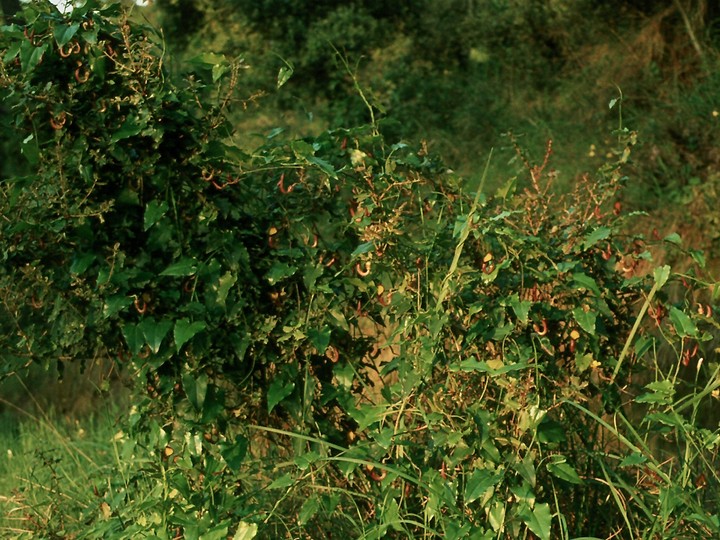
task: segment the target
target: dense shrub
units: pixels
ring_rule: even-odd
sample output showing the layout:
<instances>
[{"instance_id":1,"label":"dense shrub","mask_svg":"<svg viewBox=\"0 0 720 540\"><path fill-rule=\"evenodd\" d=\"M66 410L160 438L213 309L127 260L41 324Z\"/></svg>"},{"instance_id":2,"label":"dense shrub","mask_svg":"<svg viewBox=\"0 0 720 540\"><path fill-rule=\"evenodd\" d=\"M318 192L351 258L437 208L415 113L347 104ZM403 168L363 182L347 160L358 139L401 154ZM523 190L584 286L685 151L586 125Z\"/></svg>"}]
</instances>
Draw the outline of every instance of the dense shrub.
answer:
<instances>
[{"instance_id":1,"label":"dense shrub","mask_svg":"<svg viewBox=\"0 0 720 540\"><path fill-rule=\"evenodd\" d=\"M271 131L259 147L245 153L232 144L224 107L237 100L240 65L213 54L200 55L184 80L168 75L158 35L111 7L89 2L65 17L36 5L26 9L27 25L3 27L2 85L30 172L2 179L0 322L4 374L33 361L80 361L98 356L112 356L137 384L126 436L119 436L123 456L143 456L139 470L96 486L103 513L89 525L106 536L131 537L140 533L207 538L344 534L366 538L437 536L456 538L608 536L619 529L636 536L674 538L718 533L718 517L703 510L717 504L717 431L693 422L719 386L717 362L698 361L715 320L710 299L692 296L703 278L704 257L694 251L687 295L672 302L661 289L673 279L669 267L649 268L648 241L631 235L618 195L636 133L619 129L616 160L582 179L568 196L554 195L550 145L537 165L517 151L526 173L489 197L481 186L472 191L421 146L384 140L376 125L327 131L314 138L286 140L281 130ZM651 435L677 446L668 462L651 442ZM685 395L681 375L694 362L698 379ZM658 363L657 348L670 345L672 365Z\"/></svg>"}]
</instances>

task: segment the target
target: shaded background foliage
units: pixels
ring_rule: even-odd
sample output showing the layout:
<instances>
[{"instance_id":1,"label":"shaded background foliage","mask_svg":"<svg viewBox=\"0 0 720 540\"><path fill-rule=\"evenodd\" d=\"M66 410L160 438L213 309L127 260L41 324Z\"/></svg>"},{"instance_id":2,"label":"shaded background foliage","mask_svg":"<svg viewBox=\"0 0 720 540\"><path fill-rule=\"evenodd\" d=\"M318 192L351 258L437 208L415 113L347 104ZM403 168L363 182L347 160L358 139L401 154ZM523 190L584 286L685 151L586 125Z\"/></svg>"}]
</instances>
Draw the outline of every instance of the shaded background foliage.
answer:
<instances>
[{"instance_id":1,"label":"shaded background foliage","mask_svg":"<svg viewBox=\"0 0 720 540\"><path fill-rule=\"evenodd\" d=\"M616 115L607 112L607 102L621 89L626 100L625 117L640 131L647 150L640 181L647 187L658 180L657 188L681 189L699 169L681 171L679 179L657 180L664 175L653 169L659 154L674 172L680 167L675 156L687 148L692 152L709 152L715 146L713 101L706 88L716 86L714 79L718 33L718 6L706 1L648 2L530 2L418 1L387 4L360 2L249 2L245 4L214 2L161 2L155 4L171 50L191 56L199 46L209 46L233 54L242 53L252 68L247 81L271 93L276 72L287 60L296 70L286 90L272 100L281 113L292 113L302 129L336 124L338 119L355 120L366 113L336 52L343 54L378 108L382 109L386 133L394 137L426 137L453 165L463 170L478 170L475 147L497 143L500 134L511 129L535 144L550 136L573 150L573 156L560 163L570 168L578 156L586 156L591 144L608 147L595 134L607 132L618 123ZM702 163L717 163L717 156L706 155ZM181 21L200 21L189 30ZM311 112L316 123L308 126L306 114Z\"/></svg>"}]
</instances>

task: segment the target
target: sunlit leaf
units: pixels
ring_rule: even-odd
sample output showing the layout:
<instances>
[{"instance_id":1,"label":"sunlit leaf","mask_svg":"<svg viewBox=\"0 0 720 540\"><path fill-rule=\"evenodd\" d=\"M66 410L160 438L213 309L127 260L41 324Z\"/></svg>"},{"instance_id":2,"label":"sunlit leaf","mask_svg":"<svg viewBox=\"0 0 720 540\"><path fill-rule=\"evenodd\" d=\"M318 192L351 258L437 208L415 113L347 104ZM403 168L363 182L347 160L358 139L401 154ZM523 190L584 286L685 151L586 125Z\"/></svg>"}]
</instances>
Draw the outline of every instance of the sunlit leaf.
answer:
<instances>
[{"instance_id":1,"label":"sunlit leaf","mask_svg":"<svg viewBox=\"0 0 720 540\"><path fill-rule=\"evenodd\" d=\"M584 273L580 272L573 274L573 287L580 290L584 289L592 292L599 297L601 293L596 281L591 277Z\"/></svg>"},{"instance_id":2,"label":"sunlit leaf","mask_svg":"<svg viewBox=\"0 0 720 540\"><path fill-rule=\"evenodd\" d=\"M554 455L546 465L547 470L554 476L560 479L573 484L581 484L582 480L578 475L574 467L569 464L564 456Z\"/></svg>"},{"instance_id":3,"label":"sunlit leaf","mask_svg":"<svg viewBox=\"0 0 720 540\"><path fill-rule=\"evenodd\" d=\"M690 336L695 337L698 335L698 330L695 324L689 316L681 310L673 306L671 306L669 312L670 318L676 331L680 337L686 337Z\"/></svg>"},{"instance_id":4,"label":"sunlit leaf","mask_svg":"<svg viewBox=\"0 0 720 540\"><path fill-rule=\"evenodd\" d=\"M215 291L217 295L216 300L219 305L225 305L226 300L230 290L234 286L237 281L237 276L233 273L228 271L222 276L218 280L217 284L212 286Z\"/></svg>"},{"instance_id":5,"label":"sunlit leaf","mask_svg":"<svg viewBox=\"0 0 720 540\"><path fill-rule=\"evenodd\" d=\"M28 73L34 70L36 66L40 63L48 47L48 43L44 43L39 46L34 46L30 40L27 40L22 43L20 50L20 56L23 72Z\"/></svg>"},{"instance_id":6,"label":"sunlit leaf","mask_svg":"<svg viewBox=\"0 0 720 540\"><path fill-rule=\"evenodd\" d=\"M679 246L682 244L682 239L680 235L676 232L674 232L670 234L663 238L663 241L666 242Z\"/></svg>"},{"instance_id":7,"label":"sunlit leaf","mask_svg":"<svg viewBox=\"0 0 720 540\"><path fill-rule=\"evenodd\" d=\"M527 509L520 514L520 517L530 530L542 540L550 540L551 528L552 515L550 509L549 504L545 503L538 503L531 512Z\"/></svg>"},{"instance_id":8,"label":"sunlit leaf","mask_svg":"<svg viewBox=\"0 0 720 540\"><path fill-rule=\"evenodd\" d=\"M620 462L619 467L630 467L642 464L647 461L647 457L637 452L633 452L627 456Z\"/></svg>"},{"instance_id":9,"label":"sunlit leaf","mask_svg":"<svg viewBox=\"0 0 720 540\"><path fill-rule=\"evenodd\" d=\"M645 388L648 392L639 396L633 400L637 403L645 403L668 404L672 403L672 400L675 393L675 389L672 381L665 379L663 380L653 382L645 386Z\"/></svg>"},{"instance_id":10,"label":"sunlit leaf","mask_svg":"<svg viewBox=\"0 0 720 540\"><path fill-rule=\"evenodd\" d=\"M249 523L242 521L237 525L236 533L231 540L253 540L256 536L258 532L258 525L254 523Z\"/></svg>"},{"instance_id":11,"label":"sunlit leaf","mask_svg":"<svg viewBox=\"0 0 720 540\"><path fill-rule=\"evenodd\" d=\"M464 493L465 504L469 504L480 498L495 487L502 479L504 475L502 471L498 471L487 469L475 469L466 482Z\"/></svg>"},{"instance_id":12,"label":"sunlit leaf","mask_svg":"<svg viewBox=\"0 0 720 540\"><path fill-rule=\"evenodd\" d=\"M667 265L657 268L655 268L653 274L656 285L658 289L662 287L667 281L670 275L671 267Z\"/></svg>"},{"instance_id":13,"label":"sunlit leaf","mask_svg":"<svg viewBox=\"0 0 720 540\"><path fill-rule=\"evenodd\" d=\"M293 68L289 66L282 66L279 70L277 78L277 88L279 89L289 81L292 76L294 72Z\"/></svg>"},{"instance_id":14,"label":"sunlit leaf","mask_svg":"<svg viewBox=\"0 0 720 540\"><path fill-rule=\"evenodd\" d=\"M359 245L355 248L351 254L351 259L353 259L360 255L373 251L375 248L374 242L367 242Z\"/></svg>"},{"instance_id":15,"label":"sunlit leaf","mask_svg":"<svg viewBox=\"0 0 720 540\"><path fill-rule=\"evenodd\" d=\"M517 294L514 294L509 300L509 304L519 321L523 324L527 324L529 319L528 320L529 311L532 306L532 302L528 300L521 300Z\"/></svg>"},{"instance_id":16,"label":"sunlit leaf","mask_svg":"<svg viewBox=\"0 0 720 540\"><path fill-rule=\"evenodd\" d=\"M596 335L595 334L596 326L596 315L592 310L586 311L584 308L579 306L573 310L573 316L580 327L586 332L592 336Z\"/></svg>"}]
</instances>

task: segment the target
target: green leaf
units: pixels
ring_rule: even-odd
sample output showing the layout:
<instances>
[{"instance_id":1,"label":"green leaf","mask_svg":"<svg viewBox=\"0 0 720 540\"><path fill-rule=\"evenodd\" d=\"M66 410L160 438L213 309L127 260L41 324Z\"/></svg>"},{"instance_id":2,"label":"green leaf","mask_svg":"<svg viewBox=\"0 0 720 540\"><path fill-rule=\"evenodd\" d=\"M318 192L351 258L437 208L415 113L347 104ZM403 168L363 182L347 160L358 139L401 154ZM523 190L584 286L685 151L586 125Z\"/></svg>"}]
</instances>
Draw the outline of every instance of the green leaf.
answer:
<instances>
[{"instance_id":1,"label":"green leaf","mask_svg":"<svg viewBox=\"0 0 720 540\"><path fill-rule=\"evenodd\" d=\"M136 117L130 114L126 119L122 126L113 134L110 140L111 144L113 144L125 139L138 135L144 127L141 123L139 123Z\"/></svg>"},{"instance_id":2,"label":"green leaf","mask_svg":"<svg viewBox=\"0 0 720 540\"><path fill-rule=\"evenodd\" d=\"M699 267L704 269L706 266L706 259L703 250L690 250L690 254L692 258L696 263Z\"/></svg>"},{"instance_id":3,"label":"green leaf","mask_svg":"<svg viewBox=\"0 0 720 540\"><path fill-rule=\"evenodd\" d=\"M538 440L543 443L558 443L566 441L566 434L563 424L545 417L541 422L537 429Z\"/></svg>"},{"instance_id":4,"label":"green leaf","mask_svg":"<svg viewBox=\"0 0 720 540\"><path fill-rule=\"evenodd\" d=\"M230 71L230 66L226 64L217 64L213 66L211 70L212 78L213 83L215 83L226 73Z\"/></svg>"},{"instance_id":5,"label":"green leaf","mask_svg":"<svg viewBox=\"0 0 720 540\"><path fill-rule=\"evenodd\" d=\"M58 46L61 47L68 43L75 35L80 25L79 23L75 23L68 26L60 25L56 26L53 31L54 37Z\"/></svg>"},{"instance_id":6,"label":"green leaf","mask_svg":"<svg viewBox=\"0 0 720 540\"><path fill-rule=\"evenodd\" d=\"M275 262L265 275L265 277L272 286L279 282L291 276L299 269L295 266L288 265L287 263Z\"/></svg>"},{"instance_id":7,"label":"green leaf","mask_svg":"<svg viewBox=\"0 0 720 540\"><path fill-rule=\"evenodd\" d=\"M591 277L581 272L573 274L573 288L580 290L584 289L592 292L599 297L601 296L601 292L598 286L596 281Z\"/></svg>"},{"instance_id":8,"label":"green leaf","mask_svg":"<svg viewBox=\"0 0 720 540\"><path fill-rule=\"evenodd\" d=\"M682 239L681 237L678 233L674 232L663 238L664 243L665 242L666 242L679 246L682 244Z\"/></svg>"},{"instance_id":9,"label":"green leaf","mask_svg":"<svg viewBox=\"0 0 720 540\"><path fill-rule=\"evenodd\" d=\"M361 244L356 247L351 254L351 259L355 259L358 256L372 251L376 248L374 242L368 242Z\"/></svg>"},{"instance_id":10,"label":"green leaf","mask_svg":"<svg viewBox=\"0 0 720 540\"><path fill-rule=\"evenodd\" d=\"M645 389L649 390L649 392L635 398L633 402L641 403L671 404L675 393L675 389L672 381L665 379L667 380L655 381L645 386Z\"/></svg>"},{"instance_id":11,"label":"green leaf","mask_svg":"<svg viewBox=\"0 0 720 540\"><path fill-rule=\"evenodd\" d=\"M293 460L296 466L302 471L307 470L309 466L318 461L321 457L319 453L315 451L311 451L305 453L301 455L296 456Z\"/></svg>"},{"instance_id":12,"label":"green leaf","mask_svg":"<svg viewBox=\"0 0 720 540\"><path fill-rule=\"evenodd\" d=\"M573 310L573 316L580 327L586 332L591 335L595 336L596 320L596 314L592 311L586 311L580 305Z\"/></svg>"},{"instance_id":13,"label":"green leaf","mask_svg":"<svg viewBox=\"0 0 720 540\"><path fill-rule=\"evenodd\" d=\"M305 141L294 141L291 145L293 152L297 158L305 161L316 166L329 176L333 178L337 178L337 174L332 165L328 162L315 156L315 147Z\"/></svg>"},{"instance_id":14,"label":"green leaf","mask_svg":"<svg viewBox=\"0 0 720 540\"><path fill-rule=\"evenodd\" d=\"M103 317L106 319L115 315L133 302L132 298L120 294L118 295L114 295L107 298L103 306Z\"/></svg>"},{"instance_id":15,"label":"green leaf","mask_svg":"<svg viewBox=\"0 0 720 540\"><path fill-rule=\"evenodd\" d=\"M206 328L206 323L203 321L190 322L187 318L183 318L176 321L174 329L174 338L176 349L178 352L185 343L194 337L198 333Z\"/></svg>"},{"instance_id":16,"label":"green leaf","mask_svg":"<svg viewBox=\"0 0 720 540\"><path fill-rule=\"evenodd\" d=\"M519 473L522 478L527 481L530 486L534 488L536 485L536 471L534 463L532 453L527 453L522 461L518 462L515 466L515 470Z\"/></svg>"},{"instance_id":17,"label":"green leaf","mask_svg":"<svg viewBox=\"0 0 720 540\"><path fill-rule=\"evenodd\" d=\"M208 390L208 376L204 373L197 374L187 371L182 374L181 380L182 379L183 388L188 399L197 412L203 411L202 410Z\"/></svg>"},{"instance_id":18,"label":"green leaf","mask_svg":"<svg viewBox=\"0 0 720 540\"><path fill-rule=\"evenodd\" d=\"M475 469L467 481L465 486L464 497L465 504L470 504L490 491L503 479L503 472L486 469Z\"/></svg>"},{"instance_id":19,"label":"green leaf","mask_svg":"<svg viewBox=\"0 0 720 540\"><path fill-rule=\"evenodd\" d=\"M40 62L44 54L48 47L48 43L43 43L42 45L35 47L29 40L23 42L20 49L20 58L23 72L28 73L34 70L34 69Z\"/></svg>"},{"instance_id":20,"label":"green leaf","mask_svg":"<svg viewBox=\"0 0 720 540\"><path fill-rule=\"evenodd\" d=\"M146 231L150 228L162 217L163 217L169 208L167 202L163 201L159 202L154 200L147 204L144 216L144 230Z\"/></svg>"},{"instance_id":21,"label":"green leaf","mask_svg":"<svg viewBox=\"0 0 720 540\"><path fill-rule=\"evenodd\" d=\"M673 306L669 309L669 315L678 336L683 337L691 336L695 338L698 334L698 330L695 324L690 317L681 310Z\"/></svg>"},{"instance_id":22,"label":"green leaf","mask_svg":"<svg viewBox=\"0 0 720 540\"><path fill-rule=\"evenodd\" d=\"M313 292L316 290L315 286L318 278L323 275L324 271L324 266L317 264L307 265L303 274L303 282L308 291Z\"/></svg>"},{"instance_id":23,"label":"green leaf","mask_svg":"<svg viewBox=\"0 0 720 540\"><path fill-rule=\"evenodd\" d=\"M21 147L21 152L25 157L30 164L34 166L39 162L39 148L36 140L33 134L29 134L22 142Z\"/></svg>"},{"instance_id":24,"label":"green leaf","mask_svg":"<svg viewBox=\"0 0 720 540\"><path fill-rule=\"evenodd\" d=\"M208 529L202 534L198 538L198 540L226 540L228 535L229 521L225 521Z\"/></svg>"},{"instance_id":25,"label":"green leaf","mask_svg":"<svg viewBox=\"0 0 720 540\"><path fill-rule=\"evenodd\" d=\"M269 414L276 406L278 404L292 393L295 387L295 382L283 380L281 377L276 377L271 383L268 388L267 395L267 408Z\"/></svg>"},{"instance_id":26,"label":"green leaf","mask_svg":"<svg viewBox=\"0 0 720 540\"><path fill-rule=\"evenodd\" d=\"M195 274L197 270L197 261L193 258L185 257L171 264L159 274L162 276L190 276Z\"/></svg>"},{"instance_id":27,"label":"green leaf","mask_svg":"<svg viewBox=\"0 0 720 540\"><path fill-rule=\"evenodd\" d=\"M384 527L389 527L396 531L402 531L399 506L396 500L392 498L383 505L381 519Z\"/></svg>"},{"instance_id":28,"label":"green leaf","mask_svg":"<svg viewBox=\"0 0 720 540\"><path fill-rule=\"evenodd\" d=\"M319 354L324 354L330 342L331 334L331 327L326 326L321 329L309 329L307 333L308 338L313 346L315 347Z\"/></svg>"},{"instance_id":29,"label":"green leaf","mask_svg":"<svg viewBox=\"0 0 720 540\"><path fill-rule=\"evenodd\" d=\"M477 360L474 358L461 361L459 364L448 367L450 371L476 371L488 373L494 376L500 375L506 373L523 370L529 367L528 363L523 362L505 365L501 366L496 369L494 369L485 362Z\"/></svg>"},{"instance_id":30,"label":"green leaf","mask_svg":"<svg viewBox=\"0 0 720 540\"><path fill-rule=\"evenodd\" d=\"M379 405L363 404L356 408L351 408L347 411L353 419L358 423L358 431L363 431L371 425L384 419L387 413L387 405Z\"/></svg>"},{"instance_id":31,"label":"green leaf","mask_svg":"<svg viewBox=\"0 0 720 540\"><path fill-rule=\"evenodd\" d=\"M169 321L156 321L151 318L145 318L137 327L141 329L147 344L153 353L158 353L164 337L165 337L173 324Z\"/></svg>"},{"instance_id":32,"label":"green leaf","mask_svg":"<svg viewBox=\"0 0 720 540\"><path fill-rule=\"evenodd\" d=\"M277 87L278 89L287 83L292 76L294 72L293 68L288 65L286 66L282 66L279 70L277 78Z\"/></svg>"},{"instance_id":33,"label":"green leaf","mask_svg":"<svg viewBox=\"0 0 720 540\"><path fill-rule=\"evenodd\" d=\"M238 524L236 532L232 539L233 540L253 540L256 536L258 532L258 525L254 523L249 523L242 521Z\"/></svg>"},{"instance_id":34,"label":"green leaf","mask_svg":"<svg viewBox=\"0 0 720 540\"><path fill-rule=\"evenodd\" d=\"M496 533L500 531L504 527L506 512L506 505L497 500L489 510L488 515L488 520L491 526Z\"/></svg>"},{"instance_id":35,"label":"green leaf","mask_svg":"<svg viewBox=\"0 0 720 540\"><path fill-rule=\"evenodd\" d=\"M655 282L658 289L660 289L667 281L670 275L671 267L667 265L663 266L664 267L655 268L653 273Z\"/></svg>"},{"instance_id":36,"label":"green leaf","mask_svg":"<svg viewBox=\"0 0 720 540\"><path fill-rule=\"evenodd\" d=\"M648 414L644 417L643 422L647 422L651 427L653 423L659 423L675 428L683 428L684 423L680 417L676 413L672 415L658 412Z\"/></svg>"},{"instance_id":37,"label":"green leaf","mask_svg":"<svg viewBox=\"0 0 720 540\"><path fill-rule=\"evenodd\" d=\"M9 46L5 54L2 59L2 62L9 65L11 61L17 57L20 52L22 41L16 40ZM1 28L8 28L6 27L0 27Z\"/></svg>"},{"instance_id":38,"label":"green leaf","mask_svg":"<svg viewBox=\"0 0 720 540\"><path fill-rule=\"evenodd\" d=\"M320 158L313 156L307 158L308 162L316 166L324 172L325 174L334 179L337 179L337 173L332 165L327 161Z\"/></svg>"},{"instance_id":39,"label":"green leaf","mask_svg":"<svg viewBox=\"0 0 720 540\"><path fill-rule=\"evenodd\" d=\"M551 524L552 516L550 510L549 504L545 503L535 504L535 507L530 513L527 509L519 514L521 518L530 530L542 540L549 540L551 532Z\"/></svg>"},{"instance_id":40,"label":"green leaf","mask_svg":"<svg viewBox=\"0 0 720 540\"><path fill-rule=\"evenodd\" d=\"M587 235L584 239L583 245L583 249L586 250L595 245L599 242L606 239L611 235L612 231L609 227L602 226L597 228Z\"/></svg>"},{"instance_id":41,"label":"green leaf","mask_svg":"<svg viewBox=\"0 0 720 540\"><path fill-rule=\"evenodd\" d=\"M564 456L560 455L553 455L550 462L546 463L546 468L551 474L560 479L573 484L582 484L582 480L578 475L575 469L569 464Z\"/></svg>"},{"instance_id":42,"label":"green leaf","mask_svg":"<svg viewBox=\"0 0 720 540\"><path fill-rule=\"evenodd\" d=\"M96 256L91 253L87 253L83 254L77 254L74 258L70 268L70 273L79 275L85 272L95 260Z\"/></svg>"},{"instance_id":43,"label":"green leaf","mask_svg":"<svg viewBox=\"0 0 720 540\"><path fill-rule=\"evenodd\" d=\"M619 467L630 467L642 464L647 461L647 457L637 452L634 452L627 456L620 462Z\"/></svg>"},{"instance_id":44,"label":"green leaf","mask_svg":"<svg viewBox=\"0 0 720 540\"><path fill-rule=\"evenodd\" d=\"M247 454L248 445L248 441L243 435L238 435L233 443L226 443L221 450L221 455L230 469L235 472L239 470Z\"/></svg>"},{"instance_id":45,"label":"green leaf","mask_svg":"<svg viewBox=\"0 0 720 540\"><path fill-rule=\"evenodd\" d=\"M126 323L122 328L122 332L129 349L133 355L138 355L145 344L145 338L140 325Z\"/></svg>"},{"instance_id":46,"label":"green leaf","mask_svg":"<svg viewBox=\"0 0 720 540\"><path fill-rule=\"evenodd\" d=\"M271 489L280 489L285 488L292 485L295 481L294 477L289 473L287 473L273 481L266 489L270 490Z\"/></svg>"},{"instance_id":47,"label":"green leaf","mask_svg":"<svg viewBox=\"0 0 720 540\"><path fill-rule=\"evenodd\" d=\"M217 284L213 285L213 290L215 290L217 295L216 302L220 305L224 306L228 295L230 290L235 284L237 281L237 276L229 271L222 276L218 279Z\"/></svg>"},{"instance_id":48,"label":"green leaf","mask_svg":"<svg viewBox=\"0 0 720 540\"><path fill-rule=\"evenodd\" d=\"M227 59L223 55L215 53L208 52L196 56L191 58L188 62L195 65L200 66L207 68L211 68L216 65L223 64L227 64Z\"/></svg>"},{"instance_id":49,"label":"green leaf","mask_svg":"<svg viewBox=\"0 0 720 540\"><path fill-rule=\"evenodd\" d=\"M532 302L527 300L520 300L519 295L515 293L509 300L509 304L519 321L523 324L527 324L529 319L528 318L529 311L532 306Z\"/></svg>"},{"instance_id":50,"label":"green leaf","mask_svg":"<svg viewBox=\"0 0 720 540\"><path fill-rule=\"evenodd\" d=\"M579 354L579 350L575 357L575 363L578 370L581 373L587 370L591 365L594 358L592 354L593 353Z\"/></svg>"},{"instance_id":51,"label":"green leaf","mask_svg":"<svg viewBox=\"0 0 720 540\"><path fill-rule=\"evenodd\" d=\"M298 514L297 522L298 526L302 527L306 525L315 515L320 507L320 501L317 495L314 495L309 498L305 500Z\"/></svg>"}]
</instances>

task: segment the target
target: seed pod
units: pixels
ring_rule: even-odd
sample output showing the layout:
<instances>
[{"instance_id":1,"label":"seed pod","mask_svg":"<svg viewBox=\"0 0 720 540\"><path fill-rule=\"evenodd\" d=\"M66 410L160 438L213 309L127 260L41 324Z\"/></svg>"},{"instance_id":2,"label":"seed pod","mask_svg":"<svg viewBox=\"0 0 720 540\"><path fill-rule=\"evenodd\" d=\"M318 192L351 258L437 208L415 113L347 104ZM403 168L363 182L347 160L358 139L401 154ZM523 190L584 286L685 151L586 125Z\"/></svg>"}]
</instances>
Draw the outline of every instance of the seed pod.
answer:
<instances>
[{"instance_id":1,"label":"seed pod","mask_svg":"<svg viewBox=\"0 0 720 540\"><path fill-rule=\"evenodd\" d=\"M63 128L66 122L66 112L62 112L50 118L50 123L51 127L55 130L59 130Z\"/></svg>"},{"instance_id":2,"label":"seed pod","mask_svg":"<svg viewBox=\"0 0 720 540\"><path fill-rule=\"evenodd\" d=\"M539 326L537 323L533 324L533 329L540 337L544 336L548 333L548 329L547 320L543 319Z\"/></svg>"},{"instance_id":3,"label":"seed pod","mask_svg":"<svg viewBox=\"0 0 720 540\"><path fill-rule=\"evenodd\" d=\"M370 261L366 261L364 267L364 271L362 268L359 262L356 264L355 269L358 275L362 277L367 277L370 273L371 267L371 263Z\"/></svg>"}]
</instances>

